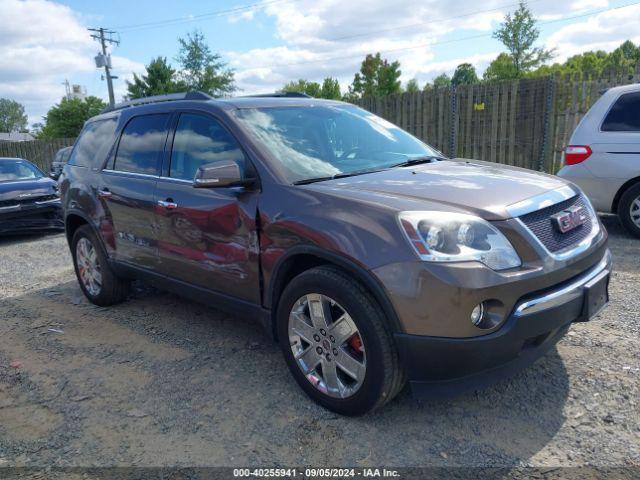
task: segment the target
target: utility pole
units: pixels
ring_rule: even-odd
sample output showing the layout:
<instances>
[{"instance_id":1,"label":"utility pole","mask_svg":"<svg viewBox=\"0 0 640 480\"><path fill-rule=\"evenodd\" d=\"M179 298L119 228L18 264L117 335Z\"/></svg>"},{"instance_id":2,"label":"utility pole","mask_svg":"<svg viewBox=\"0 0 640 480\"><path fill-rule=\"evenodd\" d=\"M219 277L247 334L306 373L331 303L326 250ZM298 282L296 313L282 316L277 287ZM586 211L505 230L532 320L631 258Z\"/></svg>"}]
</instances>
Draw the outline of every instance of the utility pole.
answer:
<instances>
[{"instance_id":1,"label":"utility pole","mask_svg":"<svg viewBox=\"0 0 640 480\"><path fill-rule=\"evenodd\" d=\"M99 41L101 45L102 54L97 56L95 59L97 68L104 67L105 71L105 77L107 82L109 98L109 105L113 108L115 101L112 80L119 78L116 76L112 76L110 72L111 68L111 64L110 55L107 54L106 43L118 45L119 41L114 39L112 36L115 32L101 27L99 28L90 28L87 30L97 33L91 34L92 38Z\"/></svg>"}]
</instances>

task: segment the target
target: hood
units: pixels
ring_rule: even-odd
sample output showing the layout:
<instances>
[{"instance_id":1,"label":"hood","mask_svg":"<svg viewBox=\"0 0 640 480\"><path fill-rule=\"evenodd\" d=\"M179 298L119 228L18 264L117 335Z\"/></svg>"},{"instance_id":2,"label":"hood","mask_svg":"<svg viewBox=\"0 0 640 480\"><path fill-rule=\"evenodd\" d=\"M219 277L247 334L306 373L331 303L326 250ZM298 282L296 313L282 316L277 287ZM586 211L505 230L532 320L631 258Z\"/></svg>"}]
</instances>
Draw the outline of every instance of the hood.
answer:
<instances>
[{"instance_id":1,"label":"hood","mask_svg":"<svg viewBox=\"0 0 640 480\"><path fill-rule=\"evenodd\" d=\"M0 182L0 200L24 199L31 196L35 197L49 195L56 193L56 181L46 177L40 177L42 178Z\"/></svg>"},{"instance_id":2,"label":"hood","mask_svg":"<svg viewBox=\"0 0 640 480\"><path fill-rule=\"evenodd\" d=\"M557 177L524 169L486 162L466 160L448 160L410 167L397 168L374 173L316 183L309 185L318 189L348 196L356 196L362 200L386 203L392 208L411 210L422 209L427 210L435 208L469 212L488 220L502 220L510 217L506 207L543 193L566 186L567 182Z\"/></svg>"}]
</instances>

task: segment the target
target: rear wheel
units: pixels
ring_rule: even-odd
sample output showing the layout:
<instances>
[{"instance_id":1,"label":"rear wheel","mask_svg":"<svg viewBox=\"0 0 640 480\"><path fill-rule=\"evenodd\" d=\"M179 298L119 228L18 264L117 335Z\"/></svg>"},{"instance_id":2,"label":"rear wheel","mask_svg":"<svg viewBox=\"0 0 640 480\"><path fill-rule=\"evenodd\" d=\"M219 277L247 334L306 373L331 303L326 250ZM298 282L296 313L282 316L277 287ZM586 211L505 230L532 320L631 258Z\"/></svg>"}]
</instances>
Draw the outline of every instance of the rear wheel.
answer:
<instances>
[{"instance_id":1,"label":"rear wheel","mask_svg":"<svg viewBox=\"0 0 640 480\"><path fill-rule=\"evenodd\" d=\"M629 232L633 235L640 238L640 183L637 183L625 191L623 195L621 196L618 207L618 214L622 223Z\"/></svg>"},{"instance_id":2,"label":"rear wheel","mask_svg":"<svg viewBox=\"0 0 640 480\"><path fill-rule=\"evenodd\" d=\"M278 333L283 352L288 365L297 382L310 397L323 406L338 413L348 415L359 415L384 405L398 393L404 384L404 378L393 339L385 318L376 302L362 286L341 271L331 267L318 267L305 272L294 278L282 294L278 310Z\"/></svg>"},{"instance_id":3,"label":"rear wheel","mask_svg":"<svg viewBox=\"0 0 640 480\"><path fill-rule=\"evenodd\" d=\"M86 297L95 305L106 306L121 302L127 297L130 289L130 282L117 276L109 264L106 256L94 232L87 224L78 228L73 236L71 248L76 275L81 288Z\"/></svg>"}]
</instances>

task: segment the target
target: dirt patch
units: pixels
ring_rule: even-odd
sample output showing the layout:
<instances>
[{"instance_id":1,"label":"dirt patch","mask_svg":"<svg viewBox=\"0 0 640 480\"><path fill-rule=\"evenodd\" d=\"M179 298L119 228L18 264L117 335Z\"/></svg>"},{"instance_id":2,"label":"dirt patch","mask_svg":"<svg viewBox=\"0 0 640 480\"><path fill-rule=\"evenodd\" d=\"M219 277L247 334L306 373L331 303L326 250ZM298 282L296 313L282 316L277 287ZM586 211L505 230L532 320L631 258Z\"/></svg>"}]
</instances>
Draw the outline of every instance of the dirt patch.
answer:
<instances>
[{"instance_id":1,"label":"dirt patch","mask_svg":"<svg viewBox=\"0 0 640 480\"><path fill-rule=\"evenodd\" d=\"M616 265L611 285L612 305L590 323L574 325L557 349L520 374L489 388L446 401L416 402L406 391L379 412L356 419L338 417L311 403L291 378L279 350L251 319L232 316L138 284L132 299L114 308L98 308L86 302L76 284L64 235L0 241L0 458L8 465L102 466L283 465L422 466L426 465L539 466L576 465L622 466L640 464L640 242L624 234L614 218L606 218Z\"/></svg>"}]
</instances>

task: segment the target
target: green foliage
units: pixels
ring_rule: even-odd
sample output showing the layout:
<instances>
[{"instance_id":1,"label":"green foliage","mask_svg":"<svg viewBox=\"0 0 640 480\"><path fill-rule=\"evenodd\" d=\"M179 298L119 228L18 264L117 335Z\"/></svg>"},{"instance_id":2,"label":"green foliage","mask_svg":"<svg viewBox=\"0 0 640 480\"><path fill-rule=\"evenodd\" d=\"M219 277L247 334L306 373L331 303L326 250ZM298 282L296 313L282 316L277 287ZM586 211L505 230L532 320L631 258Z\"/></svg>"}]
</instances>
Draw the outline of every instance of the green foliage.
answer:
<instances>
[{"instance_id":1,"label":"green foliage","mask_svg":"<svg viewBox=\"0 0 640 480\"><path fill-rule=\"evenodd\" d=\"M442 73L442 74L434 78L433 83L433 87L436 88L447 88L451 86L451 79L446 73Z\"/></svg>"},{"instance_id":2,"label":"green foliage","mask_svg":"<svg viewBox=\"0 0 640 480\"><path fill-rule=\"evenodd\" d=\"M556 63L552 65L544 65L534 71L531 72L526 76L533 77L543 76L553 74L566 74L571 75L576 74L588 77L596 77L605 76L610 74L621 75L630 75L634 73L640 61L640 48L630 41L626 41L609 54L601 50L595 51L589 51L570 57L563 64Z\"/></svg>"},{"instance_id":3,"label":"green foliage","mask_svg":"<svg viewBox=\"0 0 640 480\"><path fill-rule=\"evenodd\" d=\"M463 63L458 65L455 71L451 80L451 84L455 86L473 84L478 82L478 77L475 68L472 64L468 63Z\"/></svg>"},{"instance_id":4,"label":"green foliage","mask_svg":"<svg viewBox=\"0 0 640 480\"><path fill-rule=\"evenodd\" d=\"M340 100L342 95L341 94L339 82L336 78L328 77L323 80L320 97L322 98L336 100Z\"/></svg>"},{"instance_id":5,"label":"green foliage","mask_svg":"<svg viewBox=\"0 0 640 480\"><path fill-rule=\"evenodd\" d=\"M44 118L44 124L37 135L41 138L68 138L78 136L86 120L100 113L106 106L105 102L99 98L94 96L89 96L82 100L75 98L69 99L64 97L60 103L54 106L49 110Z\"/></svg>"},{"instance_id":6,"label":"green foliage","mask_svg":"<svg viewBox=\"0 0 640 480\"><path fill-rule=\"evenodd\" d=\"M341 98L340 88L338 80L327 76L323 81L322 85L316 82L301 79L287 83L282 89L283 92L295 92L304 93L315 98L320 98L338 100Z\"/></svg>"},{"instance_id":7,"label":"green foliage","mask_svg":"<svg viewBox=\"0 0 640 480\"><path fill-rule=\"evenodd\" d=\"M28 119L23 105L16 101L4 98L0 98L0 132L26 131Z\"/></svg>"},{"instance_id":8,"label":"green foliage","mask_svg":"<svg viewBox=\"0 0 640 480\"><path fill-rule=\"evenodd\" d=\"M215 97L219 97L230 94L236 90L233 70L227 69L227 64L221 60L221 56L216 53L212 53L202 33L198 31L194 31L185 38L179 38L180 49L176 61L181 65L181 70L178 75L179 80L183 82L188 90L198 90L209 94Z\"/></svg>"},{"instance_id":9,"label":"green foliage","mask_svg":"<svg viewBox=\"0 0 640 480\"><path fill-rule=\"evenodd\" d=\"M519 74L510 55L506 53L500 53L497 58L492 61L483 74L483 80L488 82L492 81L509 80L519 78Z\"/></svg>"},{"instance_id":10,"label":"green foliage","mask_svg":"<svg viewBox=\"0 0 640 480\"><path fill-rule=\"evenodd\" d=\"M536 20L524 1L521 1L518 8L515 12L507 14L504 21L493 34L493 37L501 41L507 49L511 58L516 74L516 78L522 77L526 73L539 67L553 57L553 51L543 49L534 45L539 36L539 31L536 27Z\"/></svg>"},{"instance_id":11,"label":"green foliage","mask_svg":"<svg viewBox=\"0 0 640 480\"><path fill-rule=\"evenodd\" d=\"M146 67L146 74L139 76L134 73L133 82L127 81L128 98L132 99L156 95L175 93L187 90L186 84L176 78L176 71L167 63L167 59L159 56L151 61Z\"/></svg>"},{"instance_id":12,"label":"green foliage","mask_svg":"<svg viewBox=\"0 0 640 480\"><path fill-rule=\"evenodd\" d=\"M346 98L352 97L359 98L371 96L382 96L394 94L401 92L401 83L399 79L401 75L400 67L400 63L396 61L390 64L386 59L382 59L379 52L374 55L368 54L363 62L362 61L360 72L355 74L353 82L349 89L349 93Z\"/></svg>"},{"instance_id":13,"label":"green foliage","mask_svg":"<svg viewBox=\"0 0 640 480\"><path fill-rule=\"evenodd\" d=\"M290 82L285 85L282 89L283 92L294 92L303 93L311 96L318 99L321 95L321 86L319 83L305 80L306 79L298 79L300 80Z\"/></svg>"},{"instance_id":14,"label":"green foliage","mask_svg":"<svg viewBox=\"0 0 640 480\"><path fill-rule=\"evenodd\" d=\"M414 78L410 80L406 83L405 90L408 93L416 93L420 91L419 85L417 79Z\"/></svg>"}]
</instances>

